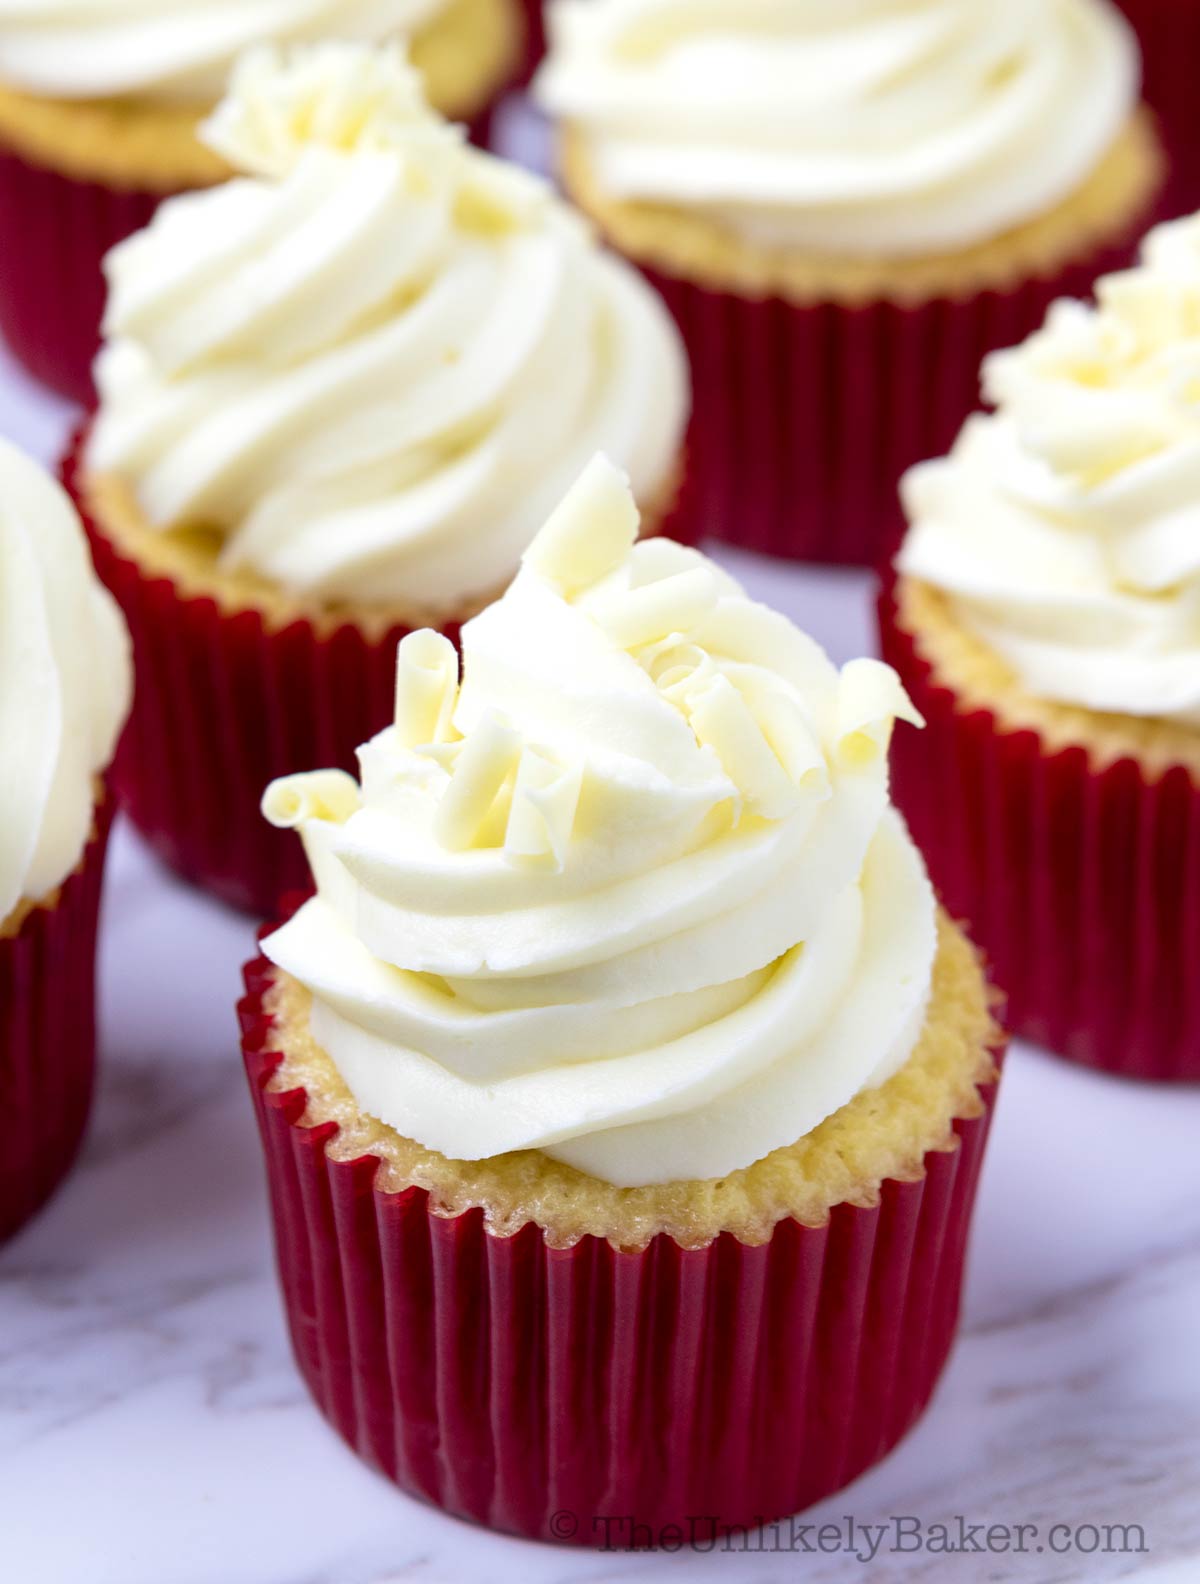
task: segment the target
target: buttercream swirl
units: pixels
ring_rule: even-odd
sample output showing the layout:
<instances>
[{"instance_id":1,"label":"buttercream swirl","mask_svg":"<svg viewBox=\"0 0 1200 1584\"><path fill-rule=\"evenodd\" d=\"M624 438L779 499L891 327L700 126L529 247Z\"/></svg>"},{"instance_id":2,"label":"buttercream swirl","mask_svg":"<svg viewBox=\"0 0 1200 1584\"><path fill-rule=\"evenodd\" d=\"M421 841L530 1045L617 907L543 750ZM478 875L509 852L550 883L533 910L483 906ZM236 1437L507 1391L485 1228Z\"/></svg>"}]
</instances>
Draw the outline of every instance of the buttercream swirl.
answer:
<instances>
[{"instance_id":1,"label":"buttercream swirl","mask_svg":"<svg viewBox=\"0 0 1200 1584\"><path fill-rule=\"evenodd\" d=\"M752 242L836 255L883 257L951 251L984 241L1053 208L1090 177L1136 104L1140 63L1134 37L1109 0L864 0L835 5L819 0L556 0L550 11L551 52L535 88L542 105L581 135L598 184L612 197L699 209Z\"/></svg>"},{"instance_id":2,"label":"buttercream swirl","mask_svg":"<svg viewBox=\"0 0 1200 1584\"><path fill-rule=\"evenodd\" d=\"M676 328L659 299L632 268L599 250L583 222L541 182L477 150L425 107L416 77L393 50L328 45L284 59L272 51L247 56L206 135L247 177L165 203L149 228L110 254L106 346L96 366L100 403L88 465L129 480L148 524L163 532L202 525L223 535L222 566L325 601L388 602L435 618L503 585L535 531L592 454L603 447L629 470L642 503L665 493L676 467L688 405L687 364Z\"/></svg>"},{"instance_id":3,"label":"buttercream swirl","mask_svg":"<svg viewBox=\"0 0 1200 1584\"><path fill-rule=\"evenodd\" d=\"M128 636L117 607L95 576L77 516L63 490L9 442L0 440L0 742L0 924L23 902L44 901L78 864L94 820L97 776L107 768L131 702L132 674Z\"/></svg>"},{"instance_id":4,"label":"buttercream swirl","mask_svg":"<svg viewBox=\"0 0 1200 1584\"><path fill-rule=\"evenodd\" d=\"M368 42L410 37L444 10L447 0L0 0L0 80L36 94L65 99L134 98L210 105L220 96L237 56L256 45L275 43L287 45L333 39Z\"/></svg>"},{"instance_id":5,"label":"buttercream swirl","mask_svg":"<svg viewBox=\"0 0 1200 1584\"><path fill-rule=\"evenodd\" d=\"M904 503L912 526L899 559L900 570L948 592L962 621L1009 662L1033 695L1098 710L1200 724L1200 216L1159 227L1146 238L1138 267L1100 280L1094 305L1065 299L1052 306L1044 327L1019 346L984 361L983 390L996 411L970 418L949 457L916 467L903 482Z\"/></svg>"},{"instance_id":6,"label":"buttercream swirl","mask_svg":"<svg viewBox=\"0 0 1200 1584\"><path fill-rule=\"evenodd\" d=\"M908 1059L923 1020L935 951L935 905L921 861L888 799L886 754L894 717L917 719L892 670L866 659L837 670L814 643L697 552L663 539L636 543L639 519L626 481L597 457L533 543L509 592L463 628L461 685L453 646L427 630L399 646L396 721L360 751L361 783L333 771L276 782L263 804L270 819L302 831L319 894L264 944L267 955L313 991L312 1027L364 1111L447 1156L472 1160L532 1146L618 1186L719 1176L800 1137L864 1088L883 1082Z\"/></svg>"}]
</instances>

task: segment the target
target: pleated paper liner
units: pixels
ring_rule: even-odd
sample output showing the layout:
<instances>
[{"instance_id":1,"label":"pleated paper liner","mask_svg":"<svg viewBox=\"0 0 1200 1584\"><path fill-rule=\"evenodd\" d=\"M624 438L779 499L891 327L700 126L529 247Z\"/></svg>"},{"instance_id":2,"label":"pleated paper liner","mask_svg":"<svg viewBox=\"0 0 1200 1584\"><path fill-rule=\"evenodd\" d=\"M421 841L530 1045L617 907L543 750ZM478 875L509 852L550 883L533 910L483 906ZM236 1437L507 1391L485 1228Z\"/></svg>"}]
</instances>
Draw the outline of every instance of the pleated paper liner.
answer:
<instances>
[{"instance_id":1,"label":"pleated paper liner","mask_svg":"<svg viewBox=\"0 0 1200 1584\"><path fill-rule=\"evenodd\" d=\"M1115 1074L1150 1080L1200 1080L1200 787L1182 764L1153 779L1128 757L1098 769L1082 745L1051 753L1035 730L1006 730L987 709L965 708L951 689L937 681L910 633L898 626L893 598L886 593L879 603L883 652L928 723L921 733L898 733L892 748L892 795L905 816L949 911L966 921L1006 999L1009 1030L1075 1061Z\"/></svg>"},{"instance_id":2,"label":"pleated paper liner","mask_svg":"<svg viewBox=\"0 0 1200 1584\"><path fill-rule=\"evenodd\" d=\"M12 1236L44 1204L68 1172L78 1150L90 1109L95 1061L95 970L97 927L104 866L112 809L107 801L97 812L96 828L77 870L63 885L55 905L31 910L15 935L0 938L0 1174L0 1244Z\"/></svg>"},{"instance_id":3,"label":"pleated paper liner","mask_svg":"<svg viewBox=\"0 0 1200 1584\"><path fill-rule=\"evenodd\" d=\"M1163 212L1172 215L1190 214L1200 207L1200 124L1197 117L1197 63L1200 59L1200 7L1191 0L1117 0L1138 33L1143 59L1143 95L1158 115L1169 162L1169 174Z\"/></svg>"},{"instance_id":4,"label":"pleated paper liner","mask_svg":"<svg viewBox=\"0 0 1200 1584\"><path fill-rule=\"evenodd\" d=\"M376 636L350 623L323 631L304 619L279 630L254 611L224 613L212 598L185 594L167 577L148 574L109 539L90 514L77 482L84 435L78 435L67 455L61 473L85 524L98 574L120 603L132 635L136 683L134 709L112 772L112 785L123 808L160 857L186 879L260 918L274 915L281 896L310 888L311 880L301 845L292 834L271 829L259 811L263 790L277 776L329 766L356 771L356 750L393 719L396 645L410 629L399 624ZM683 504L687 464L679 501L656 527L677 535L690 515ZM457 643L457 622L441 629Z\"/></svg>"},{"instance_id":5,"label":"pleated paper liner","mask_svg":"<svg viewBox=\"0 0 1200 1584\"><path fill-rule=\"evenodd\" d=\"M830 302L805 305L776 296L753 298L722 292L652 268L644 271L665 299L684 335L693 371L693 481L699 531L746 549L797 560L875 566L895 548L903 529L897 494L898 479L913 463L948 452L966 416L979 406L979 363L990 350L1016 345L1041 324L1052 300L1088 294L1096 276L1129 263L1133 238L1048 278L1033 278L1008 291L988 291L963 299L940 297L912 307L886 300L853 307Z\"/></svg>"},{"instance_id":6,"label":"pleated paper liner","mask_svg":"<svg viewBox=\"0 0 1200 1584\"><path fill-rule=\"evenodd\" d=\"M273 1092L272 1021L262 1002L272 969L261 957L246 970L247 995L240 1006L245 1061L265 1151L280 1280L295 1356L319 1409L359 1456L405 1491L465 1519L533 1538L615 1548L652 1545L680 1524L703 1536L792 1514L841 1488L885 1455L921 1415L940 1376L956 1330L969 1222L995 1091L988 1086L982 1115L954 1122L957 1148L929 1152L919 1181L884 1183L877 1208L838 1206L821 1229L783 1220L764 1246L747 1246L726 1232L705 1249L685 1250L663 1233L640 1252L621 1251L591 1235L569 1248L552 1248L534 1223L507 1238L488 1232L481 1210L439 1216L424 1190L376 1191L377 1157L335 1162L325 1152L337 1125L305 1127L305 1091Z\"/></svg>"},{"instance_id":7,"label":"pleated paper liner","mask_svg":"<svg viewBox=\"0 0 1200 1584\"><path fill-rule=\"evenodd\" d=\"M131 632L136 685L134 707L110 777L118 801L159 856L182 876L243 910L271 917L282 894L311 886L301 844L267 825L259 809L264 789L277 776L327 766L354 769L356 748L385 726L394 711L395 648L408 629L400 624L377 639L349 624L321 634L306 620L275 630L258 612L225 613L212 598L186 595L166 577L148 575L111 541L91 517L76 485L82 442L78 438L64 463L63 480L84 520L98 574L118 600Z\"/></svg>"},{"instance_id":8,"label":"pleated paper liner","mask_svg":"<svg viewBox=\"0 0 1200 1584\"><path fill-rule=\"evenodd\" d=\"M150 222L162 194L117 188L74 179L29 162L12 152L0 152L0 327L11 350L34 377L63 396L87 406L95 399L91 368L97 351L105 293L101 262L110 247Z\"/></svg>"},{"instance_id":9,"label":"pleated paper liner","mask_svg":"<svg viewBox=\"0 0 1200 1584\"><path fill-rule=\"evenodd\" d=\"M520 84L528 84L544 56L546 48L545 6L546 0L522 0L525 17L525 38L524 57L520 80Z\"/></svg>"}]
</instances>

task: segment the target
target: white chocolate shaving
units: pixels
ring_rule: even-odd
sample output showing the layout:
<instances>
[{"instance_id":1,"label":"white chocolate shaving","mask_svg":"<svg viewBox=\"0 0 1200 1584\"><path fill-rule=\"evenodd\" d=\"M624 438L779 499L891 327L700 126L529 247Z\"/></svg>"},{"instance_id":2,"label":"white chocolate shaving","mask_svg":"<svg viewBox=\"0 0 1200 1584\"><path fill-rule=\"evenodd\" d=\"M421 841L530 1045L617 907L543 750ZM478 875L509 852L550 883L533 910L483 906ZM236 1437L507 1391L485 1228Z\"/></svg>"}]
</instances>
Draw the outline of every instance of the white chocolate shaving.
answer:
<instances>
[{"instance_id":1,"label":"white chocolate shaving","mask_svg":"<svg viewBox=\"0 0 1200 1584\"><path fill-rule=\"evenodd\" d=\"M463 851L474 844L502 788L516 768L522 749L521 736L494 712L488 712L463 743L435 818L434 831L437 840L450 851Z\"/></svg>"},{"instance_id":2,"label":"white chocolate shaving","mask_svg":"<svg viewBox=\"0 0 1200 1584\"><path fill-rule=\"evenodd\" d=\"M894 671L882 662L868 658L851 660L842 670L837 703L837 750L839 761L848 766L861 767L886 754L895 720L902 719L918 727L925 725L923 718L913 705Z\"/></svg>"},{"instance_id":3,"label":"white chocolate shaving","mask_svg":"<svg viewBox=\"0 0 1200 1584\"><path fill-rule=\"evenodd\" d=\"M261 806L264 817L278 829L297 829L311 819L342 824L360 807L359 784L347 773L336 770L324 770L279 778L270 783L263 796Z\"/></svg>"},{"instance_id":4,"label":"white chocolate shaving","mask_svg":"<svg viewBox=\"0 0 1200 1584\"><path fill-rule=\"evenodd\" d=\"M594 457L524 554L523 563L570 596L596 583L625 560L639 533L639 518L626 475L601 454Z\"/></svg>"},{"instance_id":5,"label":"white chocolate shaving","mask_svg":"<svg viewBox=\"0 0 1200 1584\"><path fill-rule=\"evenodd\" d=\"M445 636L427 628L407 635L398 645L395 700L395 726L403 746L412 748L445 742L450 734L450 725L458 694L459 668L457 650Z\"/></svg>"},{"instance_id":6,"label":"white chocolate shaving","mask_svg":"<svg viewBox=\"0 0 1200 1584\"><path fill-rule=\"evenodd\" d=\"M514 787L504 844L506 857L514 862L551 864L559 872L564 866L577 811L582 784L582 764L564 768L536 750L527 747L521 758Z\"/></svg>"}]
</instances>

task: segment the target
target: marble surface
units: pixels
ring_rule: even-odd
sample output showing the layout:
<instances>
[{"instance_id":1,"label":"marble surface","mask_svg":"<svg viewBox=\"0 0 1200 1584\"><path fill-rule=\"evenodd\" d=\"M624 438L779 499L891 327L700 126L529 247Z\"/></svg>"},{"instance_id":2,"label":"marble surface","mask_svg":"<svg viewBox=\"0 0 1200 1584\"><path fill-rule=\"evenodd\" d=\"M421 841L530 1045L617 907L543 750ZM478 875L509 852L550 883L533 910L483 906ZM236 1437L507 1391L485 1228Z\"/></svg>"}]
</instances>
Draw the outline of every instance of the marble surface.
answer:
<instances>
[{"instance_id":1,"label":"marble surface","mask_svg":"<svg viewBox=\"0 0 1200 1584\"><path fill-rule=\"evenodd\" d=\"M252 950L252 924L176 884L121 827L113 851L104 942L102 1078L94 1121L77 1171L46 1212L0 1255L0 1580L5 1584L499 1584L666 1584L672 1580L901 1584L986 1580L1068 1584L1114 1579L1196 1584L1200 1571L1200 1091L1165 1092L1104 1080L1020 1047L1009 1062L981 1192L962 1336L929 1414L887 1462L805 1521L887 1523L896 1515L932 1524L1040 1525L1022 1554L893 1552L889 1538L869 1566L854 1555L809 1553L818 1532L769 1532L739 1551L628 1556L543 1548L488 1535L410 1502L356 1462L310 1406L290 1359L271 1269L261 1165L234 1036L239 965ZM845 658L869 646L869 588L857 574L804 573L737 557L736 570ZM0 361L0 430L49 460L70 416ZM1038 1550L1052 1525L1141 1525L1145 1550L1091 1555L1092 1529L1062 1555Z\"/></svg>"}]
</instances>

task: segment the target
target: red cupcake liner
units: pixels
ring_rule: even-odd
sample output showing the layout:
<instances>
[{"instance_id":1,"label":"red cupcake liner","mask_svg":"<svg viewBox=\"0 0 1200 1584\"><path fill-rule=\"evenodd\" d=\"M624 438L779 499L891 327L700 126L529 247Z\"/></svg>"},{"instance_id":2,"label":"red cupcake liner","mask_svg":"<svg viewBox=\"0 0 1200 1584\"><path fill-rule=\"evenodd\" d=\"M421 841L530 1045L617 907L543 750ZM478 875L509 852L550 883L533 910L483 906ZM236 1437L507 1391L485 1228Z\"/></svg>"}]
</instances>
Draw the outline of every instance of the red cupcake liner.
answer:
<instances>
[{"instance_id":1,"label":"red cupcake liner","mask_svg":"<svg viewBox=\"0 0 1200 1584\"><path fill-rule=\"evenodd\" d=\"M95 398L91 367L99 347L99 329L106 294L101 262L111 247L150 222L163 194L72 179L7 152L0 152L0 329L14 354L35 378L73 401L89 406Z\"/></svg>"},{"instance_id":2,"label":"red cupcake liner","mask_svg":"<svg viewBox=\"0 0 1200 1584\"><path fill-rule=\"evenodd\" d=\"M524 15L525 38L524 55L519 84L523 85L529 82L543 59L546 48L546 32L543 0L522 0Z\"/></svg>"},{"instance_id":3,"label":"red cupcake liner","mask_svg":"<svg viewBox=\"0 0 1200 1584\"><path fill-rule=\"evenodd\" d=\"M335 1162L325 1152L337 1125L303 1126L306 1093L268 1090L280 1060L263 1000L273 970L262 957L246 969L247 996L239 1005L245 1060L266 1157L279 1273L295 1357L320 1411L360 1456L405 1491L461 1517L527 1537L622 1549L657 1544L678 1524L697 1539L795 1512L842 1488L891 1450L924 1410L939 1378L956 1332L968 1229L996 1086L986 1086L982 1115L954 1123L957 1147L927 1154L919 1181L885 1181L877 1208L838 1206L821 1229L783 1220L764 1246L752 1247L725 1233L703 1250L685 1250L663 1233L640 1252L621 1251L591 1235L569 1248L550 1248L534 1223L507 1238L489 1233L481 1210L440 1216L423 1189L387 1193L375 1188L377 1157Z\"/></svg>"},{"instance_id":4,"label":"red cupcake liner","mask_svg":"<svg viewBox=\"0 0 1200 1584\"><path fill-rule=\"evenodd\" d=\"M32 911L15 935L0 939L0 1117L4 1131L0 1151L0 1244L12 1236L49 1198L72 1165L86 1125L92 1097L95 1055L95 968L98 917L112 806L106 799L79 869L63 884L57 905Z\"/></svg>"},{"instance_id":5,"label":"red cupcake liner","mask_svg":"<svg viewBox=\"0 0 1200 1584\"><path fill-rule=\"evenodd\" d=\"M898 625L892 597L880 601L882 649L928 724L923 732L897 734L892 751L892 790L949 911L966 920L1007 1000L1006 1025L1015 1033L1076 1061L1115 1074L1151 1080L1200 1080L1200 787L1182 764L1153 781L1128 757L1097 770L1082 746L1051 752L1035 730L1007 730L985 709L965 709L952 689L938 682L911 635Z\"/></svg>"},{"instance_id":6,"label":"red cupcake liner","mask_svg":"<svg viewBox=\"0 0 1200 1584\"><path fill-rule=\"evenodd\" d=\"M322 767L356 768L355 750L386 725L394 710L395 647L409 629L399 624L376 640L349 624L324 633L302 619L276 631L257 612L224 613L212 598L186 595L165 576L149 576L108 539L87 510L77 484L83 440L77 439L63 464L62 477L83 519L98 574L123 609L132 638L136 687L132 713L110 779L118 802L160 857L186 879L246 911L270 917L283 894L312 888L307 863L295 835L270 828L260 811L262 793L275 777ZM458 628L444 629L456 641Z\"/></svg>"},{"instance_id":7,"label":"red cupcake liner","mask_svg":"<svg viewBox=\"0 0 1200 1584\"><path fill-rule=\"evenodd\" d=\"M1132 236L1049 278L1031 279L1010 291L988 291L967 299L938 298L913 307L885 300L853 308L830 302L806 306L778 297L750 298L711 289L656 269L644 271L669 305L686 342L693 372L693 479L699 531L744 548L796 560L875 566L898 543L903 527L897 496L897 483L908 466L948 451L967 414L979 406L979 364L988 351L1014 345L1040 326L1052 300L1087 293L1098 275L1129 263L1135 242Z\"/></svg>"},{"instance_id":8,"label":"red cupcake liner","mask_svg":"<svg viewBox=\"0 0 1200 1584\"><path fill-rule=\"evenodd\" d=\"M1192 0L1117 0L1137 31L1143 57L1143 96L1158 115L1170 165L1163 213L1173 215L1189 214L1200 207L1200 134L1196 106L1197 62L1200 58L1200 7Z\"/></svg>"},{"instance_id":9,"label":"red cupcake liner","mask_svg":"<svg viewBox=\"0 0 1200 1584\"><path fill-rule=\"evenodd\" d=\"M98 575L118 600L132 635L136 684L132 715L110 776L118 802L160 857L186 879L259 918L273 915L282 896L312 887L303 849L292 833L271 829L260 812L261 797L268 783L279 776L326 767L357 771L356 749L385 726L394 714L395 649L410 628L398 623L376 638L349 624L321 632L305 619L274 629L257 612L224 613L212 598L185 594L165 576L149 576L111 541L91 516L77 483L85 432L77 436L62 465L62 478L84 521ZM457 644L460 624L451 622L440 629ZM674 513L662 527L674 532Z\"/></svg>"}]
</instances>

